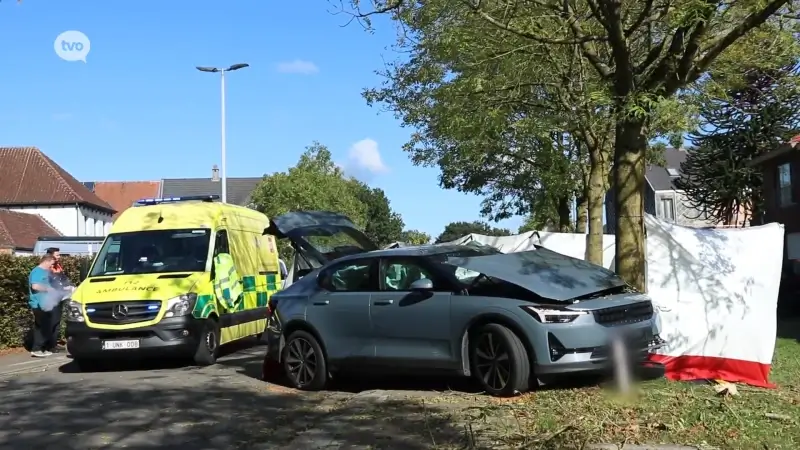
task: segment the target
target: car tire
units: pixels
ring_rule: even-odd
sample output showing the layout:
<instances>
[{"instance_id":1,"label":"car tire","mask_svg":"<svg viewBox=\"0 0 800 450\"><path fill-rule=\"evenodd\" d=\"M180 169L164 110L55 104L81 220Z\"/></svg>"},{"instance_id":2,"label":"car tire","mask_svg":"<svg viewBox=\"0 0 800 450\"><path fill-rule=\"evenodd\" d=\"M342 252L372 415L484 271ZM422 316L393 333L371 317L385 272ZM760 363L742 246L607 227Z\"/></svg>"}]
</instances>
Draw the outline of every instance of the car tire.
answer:
<instances>
[{"instance_id":1,"label":"car tire","mask_svg":"<svg viewBox=\"0 0 800 450\"><path fill-rule=\"evenodd\" d=\"M528 391L531 374L531 367L527 352L519 337L508 328L496 323L491 323L482 326L475 331L470 338L469 354L472 373L486 392L496 397L509 397Z\"/></svg>"},{"instance_id":2,"label":"car tire","mask_svg":"<svg viewBox=\"0 0 800 450\"><path fill-rule=\"evenodd\" d=\"M212 319L205 319L198 339L197 348L193 359L195 364L201 366L210 366L216 363L220 341L220 328L216 320Z\"/></svg>"},{"instance_id":3,"label":"car tire","mask_svg":"<svg viewBox=\"0 0 800 450\"><path fill-rule=\"evenodd\" d=\"M298 390L316 391L324 388L328 380L328 373L326 359L320 343L313 335L305 331L299 330L292 333L287 339L281 355L281 361L284 373L290 385Z\"/></svg>"}]
</instances>

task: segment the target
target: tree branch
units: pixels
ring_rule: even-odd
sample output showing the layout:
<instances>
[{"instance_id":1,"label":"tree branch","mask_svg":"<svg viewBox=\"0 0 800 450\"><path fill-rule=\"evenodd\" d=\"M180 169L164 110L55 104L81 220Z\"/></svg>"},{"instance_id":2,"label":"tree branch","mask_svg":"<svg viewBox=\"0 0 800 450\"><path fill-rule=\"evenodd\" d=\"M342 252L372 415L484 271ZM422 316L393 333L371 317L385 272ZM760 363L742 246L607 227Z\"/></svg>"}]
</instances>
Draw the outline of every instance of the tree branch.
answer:
<instances>
[{"instance_id":1,"label":"tree branch","mask_svg":"<svg viewBox=\"0 0 800 450\"><path fill-rule=\"evenodd\" d=\"M703 55L687 75L687 80L691 82L697 79L721 53L746 33L762 24L782 7L787 4L790 0L773 0L760 11L749 15L738 25L731 30L726 34L715 41L706 49Z\"/></svg>"}]
</instances>

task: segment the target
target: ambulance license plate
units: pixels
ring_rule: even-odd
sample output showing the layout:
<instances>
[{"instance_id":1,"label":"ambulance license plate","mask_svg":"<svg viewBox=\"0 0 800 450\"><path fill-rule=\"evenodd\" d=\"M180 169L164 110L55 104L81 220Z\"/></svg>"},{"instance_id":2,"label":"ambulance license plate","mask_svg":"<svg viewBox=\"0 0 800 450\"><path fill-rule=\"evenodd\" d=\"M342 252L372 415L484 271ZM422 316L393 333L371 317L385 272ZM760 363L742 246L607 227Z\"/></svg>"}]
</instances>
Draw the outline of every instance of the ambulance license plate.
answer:
<instances>
[{"instance_id":1,"label":"ambulance license plate","mask_svg":"<svg viewBox=\"0 0 800 450\"><path fill-rule=\"evenodd\" d=\"M138 349L140 345L139 340L117 340L113 341L102 341L102 350L115 350L134 349Z\"/></svg>"}]
</instances>

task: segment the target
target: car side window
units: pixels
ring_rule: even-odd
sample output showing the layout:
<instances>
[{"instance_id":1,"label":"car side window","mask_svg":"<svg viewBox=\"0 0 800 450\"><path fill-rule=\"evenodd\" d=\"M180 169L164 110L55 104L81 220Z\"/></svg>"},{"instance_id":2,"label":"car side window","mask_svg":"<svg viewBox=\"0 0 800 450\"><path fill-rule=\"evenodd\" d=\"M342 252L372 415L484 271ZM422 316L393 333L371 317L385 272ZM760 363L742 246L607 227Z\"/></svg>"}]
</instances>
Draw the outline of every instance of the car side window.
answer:
<instances>
[{"instance_id":1,"label":"car side window","mask_svg":"<svg viewBox=\"0 0 800 450\"><path fill-rule=\"evenodd\" d=\"M343 263L327 270L322 274L322 278L320 283L323 288L333 292L361 292L375 290L375 284L373 278L373 263L369 261L356 261Z\"/></svg>"},{"instance_id":2,"label":"car side window","mask_svg":"<svg viewBox=\"0 0 800 450\"><path fill-rule=\"evenodd\" d=\"M417 263L407 260L395 260L389 259L382 262L381 278L384 291L410 291L413 283L418 280L427 278L434 282L433 275L426 269L422 267Z\"/></svg>"}]
</instances>

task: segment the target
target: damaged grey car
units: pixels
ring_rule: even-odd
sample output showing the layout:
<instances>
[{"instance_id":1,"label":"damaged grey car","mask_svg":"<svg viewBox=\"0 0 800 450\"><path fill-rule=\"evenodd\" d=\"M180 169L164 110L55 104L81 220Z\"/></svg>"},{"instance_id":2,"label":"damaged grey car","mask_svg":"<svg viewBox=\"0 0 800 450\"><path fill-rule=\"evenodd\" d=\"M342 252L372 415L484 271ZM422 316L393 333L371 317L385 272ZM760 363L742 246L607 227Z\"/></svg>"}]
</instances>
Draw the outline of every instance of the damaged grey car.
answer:
<instances>
[{"instance_id":1,"label":"damaged grey car","mask_svg":"<svg viewBox=\"0 0 800 450\"><path fill-rule=\"evenodd\" d=\"M292 212L274 219L265 233L290 240L296 254L285 289L273 295L269 301L270 315L266 331L268 348L264 363L265 372L277 367L298 390L322 390L331 378L355 369L360 372L422 375L447 373L475 378L488 394L509 397L568 374L609 372L613 367L609 344L615 339L626 344L628 362L640 367L654 367L646 361L648 352L662 346L657 317L651 299L627 286L616 274L604 268L539 247L532 251L504 254L490 247L439 245L379 249L348 218L334 213L314 211Z\"/></svg>"}]
</instances>

